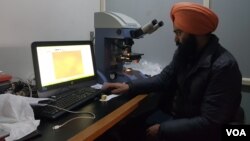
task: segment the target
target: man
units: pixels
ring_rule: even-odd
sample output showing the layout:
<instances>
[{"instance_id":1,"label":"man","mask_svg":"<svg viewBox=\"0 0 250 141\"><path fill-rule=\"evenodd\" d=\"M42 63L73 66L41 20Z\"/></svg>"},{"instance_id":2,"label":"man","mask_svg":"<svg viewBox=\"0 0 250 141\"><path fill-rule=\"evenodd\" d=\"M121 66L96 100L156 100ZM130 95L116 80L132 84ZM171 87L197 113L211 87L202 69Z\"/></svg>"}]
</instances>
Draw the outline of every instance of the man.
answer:
<instances>
[{"instance_id":1,"label":"man","mask_svg":"<svg viewBox=\"0 0 250 141\"><path fill-rule=\"evenodd\" d=\"M174 5L171 10L171 18L173 23L173 27L175 35L175 41L178 47L170 64L164 68L160 74L146 79L133 81L127 84L121 83L108 83L104 84L103 89L111 89L112 93L123 93L134 94L154 92L158 92L162 93L159 110L150 116L147 120L150 126L146 129L148 137L161 140L172 141L189 140L193 141L198 140L203 141L207 140L212 141L220 140L220 126L231 122L240 106L241 98L241 74L236 61L232 55L224 48L219 44L219 40L212 32L216 30L218 23L218 18L216 14L209 9L199 4L188 2L181 2Z\"/></svg>"}]
</instances>

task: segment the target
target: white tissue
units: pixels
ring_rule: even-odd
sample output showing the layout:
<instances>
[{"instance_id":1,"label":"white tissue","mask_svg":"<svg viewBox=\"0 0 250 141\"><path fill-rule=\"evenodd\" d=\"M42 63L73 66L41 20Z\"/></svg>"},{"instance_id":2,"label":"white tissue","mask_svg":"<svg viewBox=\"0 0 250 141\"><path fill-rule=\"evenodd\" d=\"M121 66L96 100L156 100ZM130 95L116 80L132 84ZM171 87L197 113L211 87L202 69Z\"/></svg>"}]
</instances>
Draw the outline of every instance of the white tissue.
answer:
<instances>
[{"instance_id":1,"label":"white tissue","mask_svg":"<svg viewBox=\"0 0 250 141\"><path fill-rule=\"evenodd\" d=\"M27 135L36 130L40 122L40 120L35 120L34 115L33 109L31 108L30 103L38 102L36 98L31 98L13 95L14 94L1 94L0 97L0 128L1 128L11 133L10 134L9 136L4 139L7 141L11 141L19 139Z\"/></svg>"},{"instance_id":2,"label":"white tissue","mask_svg":"<svg viewBox=\"0 0 250 141\"><path fill-rule=\"evenodd\" d=\"M154 63L144 60L140 60L140 62L138 63L128 63L124 65L127 68L131 68L135 70L137 70L144 74L152 76L160 73L162 69L161 65L157 64L159 63Z\"/></svg>"}]
</instances>

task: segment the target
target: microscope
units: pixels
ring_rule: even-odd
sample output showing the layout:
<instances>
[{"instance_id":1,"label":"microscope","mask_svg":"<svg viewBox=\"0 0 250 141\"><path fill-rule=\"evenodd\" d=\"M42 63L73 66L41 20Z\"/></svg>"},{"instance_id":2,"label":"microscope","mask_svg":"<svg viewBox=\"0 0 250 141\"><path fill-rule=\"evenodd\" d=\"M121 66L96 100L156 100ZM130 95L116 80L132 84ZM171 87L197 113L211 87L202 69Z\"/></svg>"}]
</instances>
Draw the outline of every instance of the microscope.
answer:
<instances>
[{"instance_id":1,"label":"microscope","mask_svg":"<svg viewBox=\"0 0 250 141\"><path fill-rule=\"evenodd\" d=\"M146 75L142 74L140 71L129 68L125 68L124 64L133 62L138 63L144 54L140 53L136 53L132 52L132 47L134 43L133 39L137 39L141 38L146 34L150 34L157 30L159 27L163 26L163 21L158 22L155 19L150 22L142 27L137 21L130 17L121 13L113 12L98 12L94 14L95 37L95 57L97 69L98 78L99 83L108 82L128 82L132 80L137 79L146 78Z\"/></svg>"}]
</instances>

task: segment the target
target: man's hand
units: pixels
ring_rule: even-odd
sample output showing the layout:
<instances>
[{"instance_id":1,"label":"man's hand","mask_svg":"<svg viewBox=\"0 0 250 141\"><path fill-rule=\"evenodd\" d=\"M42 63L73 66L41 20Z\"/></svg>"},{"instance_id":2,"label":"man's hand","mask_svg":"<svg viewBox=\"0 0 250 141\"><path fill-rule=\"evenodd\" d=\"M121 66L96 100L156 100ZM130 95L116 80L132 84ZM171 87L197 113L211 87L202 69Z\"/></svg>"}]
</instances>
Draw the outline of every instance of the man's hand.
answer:
<instances>
[{"instance_id":1,"label":"man's hand","mask_svg":"<svg viewBox=\"0 0 250 141\"><path fill-rule=\"evenodd\" d=\"M116 94L120 94L127 93L129 89L129 85L125 83L104 83L102 87L102 90L106 91L104 90L109 90L112 92L110 93Z\"/></svg>"},{"instance_id":2,"label":"man's hand","mask_svg":"<svg viewBox=\"0 0 250 141\"><path fill-rule=\"evenodd\" d=\"M157 135L159 131L160 127L160 124L156 124L152 126L147 129L147 135L150 139L154 140L157 139Z\"/></svg>"}]
</instances>

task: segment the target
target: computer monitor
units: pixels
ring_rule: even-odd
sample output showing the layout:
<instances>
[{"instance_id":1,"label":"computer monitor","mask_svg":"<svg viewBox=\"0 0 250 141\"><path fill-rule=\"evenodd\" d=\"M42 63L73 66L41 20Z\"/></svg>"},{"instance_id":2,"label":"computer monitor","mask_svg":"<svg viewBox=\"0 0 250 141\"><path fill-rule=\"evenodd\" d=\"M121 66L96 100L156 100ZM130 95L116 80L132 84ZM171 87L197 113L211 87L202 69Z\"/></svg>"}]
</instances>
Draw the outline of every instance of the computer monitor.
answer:
<instances>
[{"instance_id":1,"label":"computer monitor","mask_svg":"<svg viewBox=\"0 0 250 141\"><path fill-rule=\"evenodd\" d=\"M76 85L80 83L89 81L96 80L96 72L94 56L92 42L90 41L36 41L31 44L34 69L36 84L38 91L42 92L58 88L62 88L66 86Z\"/></svg>"}]
</instances>

